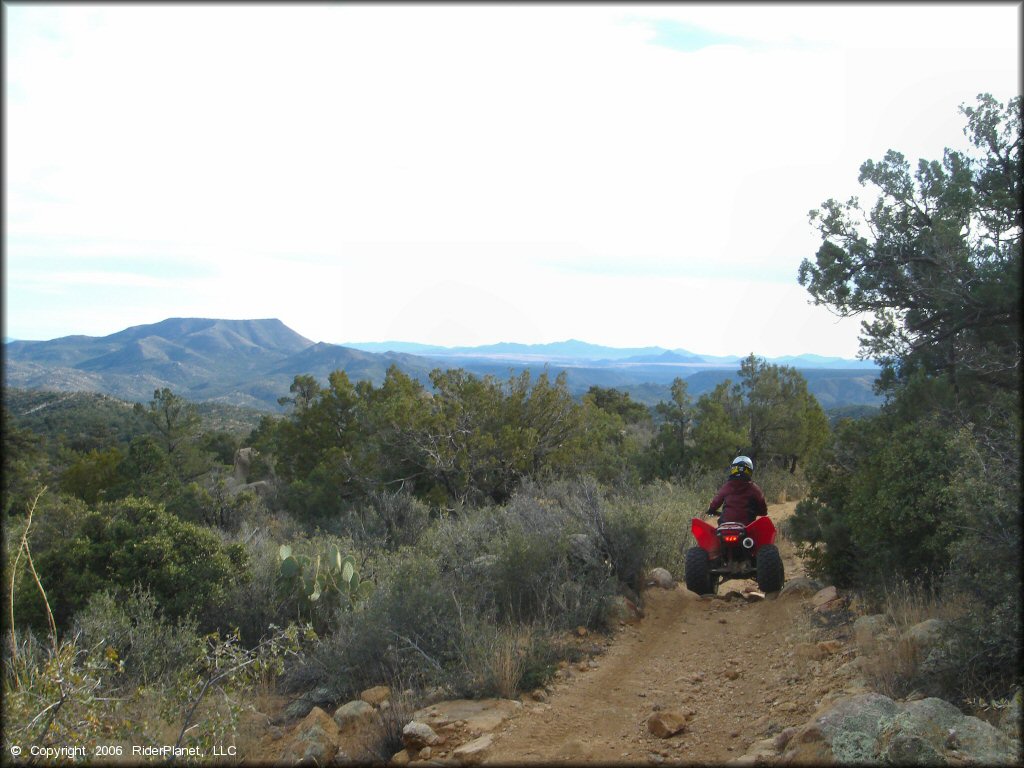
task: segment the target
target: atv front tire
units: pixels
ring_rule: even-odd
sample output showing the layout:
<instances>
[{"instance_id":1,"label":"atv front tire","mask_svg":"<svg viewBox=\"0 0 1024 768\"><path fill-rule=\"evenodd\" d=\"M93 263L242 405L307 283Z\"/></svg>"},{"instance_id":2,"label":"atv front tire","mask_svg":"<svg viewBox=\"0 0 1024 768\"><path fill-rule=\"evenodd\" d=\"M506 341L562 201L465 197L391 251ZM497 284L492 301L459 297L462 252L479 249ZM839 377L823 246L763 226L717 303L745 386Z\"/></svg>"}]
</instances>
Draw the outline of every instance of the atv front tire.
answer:
<instances>
[{"instance_id":1,"label":"atv front tire","mask_svg":"<svg viewBox=\"0 0 1024 768\"><path fill-rule=\"evenodd\" d=\"M779 592L782 588L784 583L784 566L778 548L772 544L765 544L758 549L756 557L756 579L760 590L765 593Z\"/></svg>"},{"instance_id":2,"label":"atv front tire","mask_svg":"<svg viewBox=\"0 0 1024 768\"><path fill-rule=\"evenodd\" d=\"M697 594L702 595L712 594L713 590L708 553L700 547L694 547L687 550L684 562L684 575L686 587Z\"/></svg>"}]
</instances>

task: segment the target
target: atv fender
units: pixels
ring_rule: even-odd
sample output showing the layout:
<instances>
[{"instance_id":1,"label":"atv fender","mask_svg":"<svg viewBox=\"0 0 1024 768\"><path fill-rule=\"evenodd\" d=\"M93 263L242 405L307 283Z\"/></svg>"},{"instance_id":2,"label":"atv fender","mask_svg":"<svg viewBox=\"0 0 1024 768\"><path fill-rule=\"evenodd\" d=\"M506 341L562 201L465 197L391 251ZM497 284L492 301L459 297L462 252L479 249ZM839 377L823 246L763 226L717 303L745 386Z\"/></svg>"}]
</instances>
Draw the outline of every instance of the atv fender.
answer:
<instances>
[{"instance_id":1,"label":"atv fender","mask_svg":"<svg viewBox=\"0 0 1024 768\"><path fill-rule=\"evenodd\" d=\"M711 559L715 559L719 556L720 542L717 536L715 527L700 518L692 518L691 523L691 530L696 541L699 546L706 551Z\"/></svg>"},{"instance_id":2,"label":"atv fender","mask_svg":"<svg viewBox=\"0 0 1024 768\"><path fill-rule=\"evenodd\" d=\"M746 532L749 537L753 539L755 545L754 549L755 553L760 546L774 543L776 536L776 528L770 519L766 515L758 518L746 527Z\"/></svg>"}]
</instances>

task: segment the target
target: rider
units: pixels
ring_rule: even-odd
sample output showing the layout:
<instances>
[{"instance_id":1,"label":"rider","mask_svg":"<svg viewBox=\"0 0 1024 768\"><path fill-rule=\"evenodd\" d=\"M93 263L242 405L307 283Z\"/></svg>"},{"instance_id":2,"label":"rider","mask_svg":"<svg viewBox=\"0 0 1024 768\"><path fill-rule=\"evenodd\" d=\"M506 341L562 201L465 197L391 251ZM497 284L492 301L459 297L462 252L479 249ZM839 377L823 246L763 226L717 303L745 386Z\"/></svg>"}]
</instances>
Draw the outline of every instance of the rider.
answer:
<instances>
[{"instance_id":1,"label":"rider","mask_svg":"<svg viewBox=\"0 0 1024 768\"><path fill-rule=\"evenodd\" d=\"M718 522L738 522L745 525L751 523L759 516L767 515L767 505L762 491L758 485L752 481L753 463L751 459L742 455L735 458L730 467L729 479L719 490L711 502L705 515L715 515L724 502L724 506Z\"/></svg>"}]
</instances>

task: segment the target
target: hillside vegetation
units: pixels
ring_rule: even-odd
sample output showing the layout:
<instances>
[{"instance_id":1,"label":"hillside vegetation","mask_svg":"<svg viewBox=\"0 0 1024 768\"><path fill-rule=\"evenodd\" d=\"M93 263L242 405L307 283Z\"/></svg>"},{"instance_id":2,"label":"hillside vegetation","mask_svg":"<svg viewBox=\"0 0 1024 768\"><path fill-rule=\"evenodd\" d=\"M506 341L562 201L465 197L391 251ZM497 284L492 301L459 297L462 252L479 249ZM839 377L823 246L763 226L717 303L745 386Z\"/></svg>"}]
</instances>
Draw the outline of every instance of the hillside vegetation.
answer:
<instances>
[{"instance_id":1,"label":"hillside vegetation","mask_svg":"<svg viewBox=\"0 0 1024 768\"><path fill-rule=\"evenodd\" d=\"M947 152L942 162L921 163L915 175L898 153L862 166L861 179L880 188L879 204L868 211L830 201L812 215L824 239L815 260L802 265L799 278L816 300L846 313L873 312L862 343L883 366L881 409L829 419L801 371L750 355L730 375L697 395L678 377L651 409L620 388L595 384L575 397L564 373L481 375L462 368L435 367L419 376L390 364L379 379L355 379L341 369L292 376L273 392L280 414L202 405L163 385L132 405L94 394L6 391L3 407L3 510L5 530L4 745L122 744L208 748L230 742L249 700L283 694L292 700L289 717L346 701L382 682L413 698L508 696L540 686L578 652L567 631L601 634L638 606L648 570L657 565L681 575L690 517L705 510L733 455L750 455L770 503L801 498L785 533L800 542L808 568L877 607L889 606L896 591L943 606L943 642L927 664L895 667L887 682L893 692L923 691L964 705L1007 697L1019 683L1020 467L1019 295L1021 227L1019 99L1005 107L984 96L964 111L977 158ZM137 353L177 371L239 331L215 321L172 321L190 340L188 354L125 334ZM298 353L337 363L336 350L255 325L239 336L256 350L277 344L277 364ZM395 753L394 732L372 747L382 761ZM52 350L58 364L73 365L67 348Z\"/></svg>"}]
</instances>

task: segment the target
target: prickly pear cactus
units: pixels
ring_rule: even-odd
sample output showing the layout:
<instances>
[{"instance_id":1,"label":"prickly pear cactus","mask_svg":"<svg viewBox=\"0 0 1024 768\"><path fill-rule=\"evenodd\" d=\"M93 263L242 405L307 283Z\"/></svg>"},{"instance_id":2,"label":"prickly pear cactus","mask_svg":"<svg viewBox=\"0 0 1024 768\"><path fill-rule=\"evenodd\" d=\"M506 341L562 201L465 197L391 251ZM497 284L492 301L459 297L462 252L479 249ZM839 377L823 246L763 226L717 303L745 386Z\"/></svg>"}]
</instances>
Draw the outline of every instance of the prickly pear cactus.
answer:
<instances>
[{"instance_id":1,"label":"prickly pear cactus","mask_svg":"<svg viewBox=\"0 0 1024 768\"><path fill-rule=\"evenodd\" d=\"M373 583L359 578L354 558L350 555L343 556L336 545L330 544L325 552L310 555L295 553L290 545L283 545L278 549L279 570L277 579L279 587L284 595L296 596L300 618L303 613L310 615L315 604L320 603L339 605L344 609L358 608L373 592Z\"/></svg>"}]
</instances>

